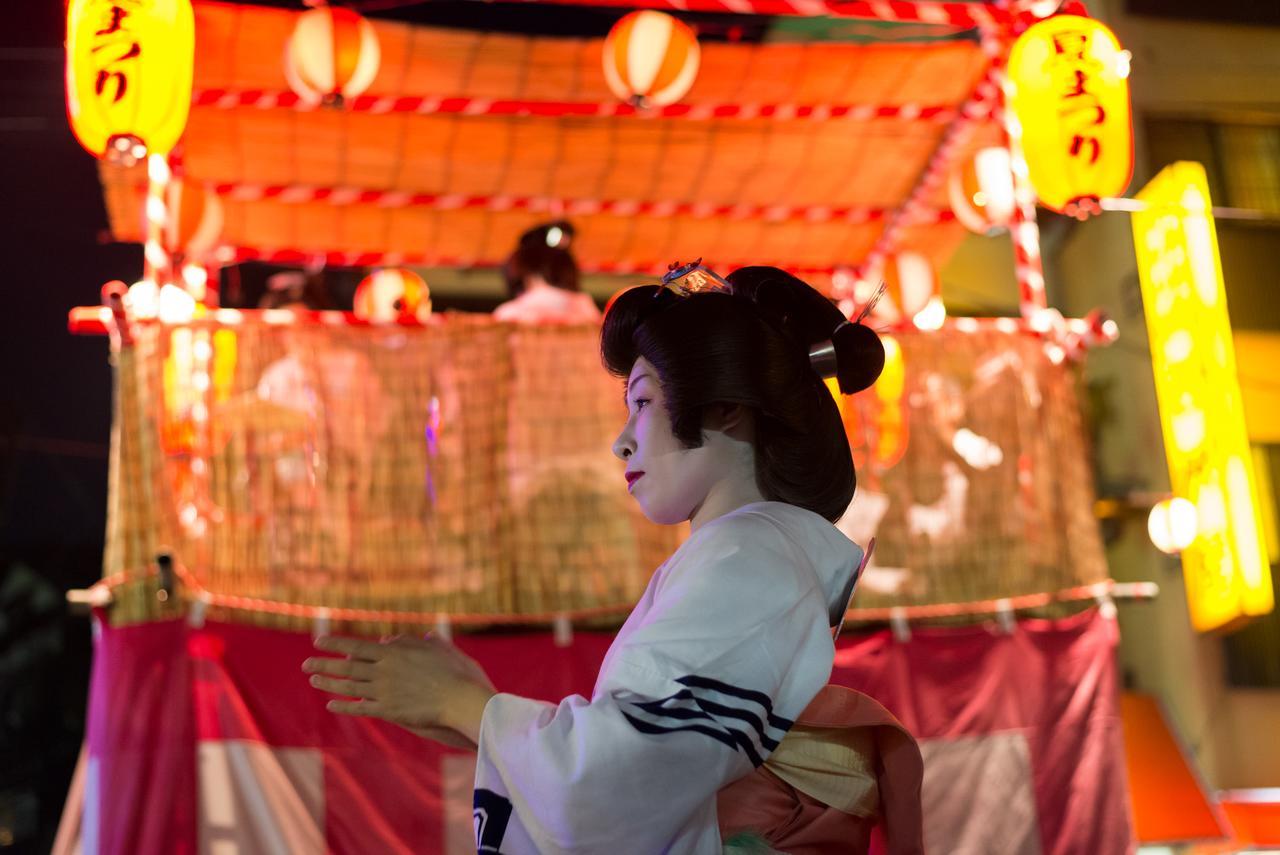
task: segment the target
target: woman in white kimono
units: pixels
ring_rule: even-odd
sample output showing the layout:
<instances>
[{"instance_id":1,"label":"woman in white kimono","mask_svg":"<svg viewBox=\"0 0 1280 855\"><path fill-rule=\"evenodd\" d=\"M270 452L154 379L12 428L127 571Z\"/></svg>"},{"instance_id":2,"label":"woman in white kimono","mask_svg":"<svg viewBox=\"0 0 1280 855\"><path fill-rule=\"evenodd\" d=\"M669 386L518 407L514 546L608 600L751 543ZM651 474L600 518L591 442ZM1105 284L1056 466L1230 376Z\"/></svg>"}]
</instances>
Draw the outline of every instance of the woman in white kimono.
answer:
<instances>
[{"instance_id":1,"label":"woman in white kimono","mask_svg":"<svg viewBox=\"0 0 1280 855\"><path fill-rule=\"evenodd\" d=\"M803 282L775 268L743 268L723 280L696 264L673 271L662 284L623 293L605 317L601 350L608 370L625 379L628 419L612 448L626 462L627 487L648 518L663 525L690 521L691 536L657 571L605 657L592 698L574 696L553 704L496 692L478 665L442 640L402 639L383 644L340 638L321 639L317 646L347 658L312 658L305 665L318 688L355 699L330 702L334 712L381 717L443 742L476 747L475 821L479 851L509 853L721 853L716 793L763 764L828 680L833 660L832 626L843 613L861 552L832 525L849 505L856 479L839 413L821 377L835 375L847 394L870 386L883 366L883 349L872 331L847 321L835 306Z\"/></svg>"}]
</instances>

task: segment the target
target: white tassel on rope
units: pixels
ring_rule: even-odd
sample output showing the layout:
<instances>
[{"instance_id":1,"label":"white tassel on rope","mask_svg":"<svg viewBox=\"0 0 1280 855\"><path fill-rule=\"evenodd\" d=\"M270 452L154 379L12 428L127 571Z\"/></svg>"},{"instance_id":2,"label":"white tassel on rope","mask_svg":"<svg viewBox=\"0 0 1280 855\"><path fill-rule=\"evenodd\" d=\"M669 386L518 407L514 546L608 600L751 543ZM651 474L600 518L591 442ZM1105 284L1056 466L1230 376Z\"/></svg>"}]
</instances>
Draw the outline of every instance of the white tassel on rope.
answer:
<instances>
[{"instance_id":1,"label":"white tassel on rope","mask_svg":"<svg viewBox=\"0 0 1280 855\"><path fill-rule=\"evenodd\" d=\"M1117 617L1117 608L1110 589L1105 583L1096 586L1095 591L1095 601L1098 607L1100 616L1105 619L1112 620Z\"/></svg>"},{"instance_id":2,"label":"white tassel on rope","mask_svg":"<svg viewBox=\"0 0 1280 855\"><path fill-rule=\"evenodd\" d=\"M199 629L204 626L208 608L212 602L212 598L209 592L201 590L191 601L190 608L186 621L191 628Z\"/></svg>"},{"instance_id":3,"label":"white tassel on rope","mask_svg":"<svg viewBox=\"0 0 1280 855\"><path fill-rule=\"evenodd\" d=\"M905 610L901 607L893 607L890 611L890 616L889 620L894 639L901 643L906 643L910 641L911 637L911 632L906 615Z\"/></svg>"},{"instance_id":4,"label":"white tassel on rope","mask_svg":"<svg viewBox=\"0 0 1280 855\"><path fill-rule=\"evenodd\" d=\"M1013 635L1016 629L1016 615L1012 606L1011 600L1007 598L1002 598L995 603L996 615L998 625L1003 633L1007 635Z\"/></svg>"},{"instance_id":5,"label":"white tassel on rope","mask_svg":"<svg viewBox=\"0 0 1280 855\"><path fill-rule=\"evenodd\" d=\"M452 624L447 614L438 614L436 618L433 634L445 642L452 642Z\"/></svg>"},{"instance_id":6,"label":"white tassel on rope","mask_svg":"<svg viewBox=\"0 0 1280 855\"><path fill-rule=\"evenodd\" d=\"M567 647L572 644L573 636L572 624L568 615L562 613L555 617L553 623L553 637L555 646L560 647Z\"/></svg>"},{"instance_id":7,"label":"white tassel on rope","mask_svg":"<svg viewBox=\"0 0 1280 855\"><path fill-rule=\"evenodd\" d=\"M313 639L318 639L329 635L331 630L331 613L329 609L325 607L320 607L316 609L313 621Z\"/></svg>"}]
</instances>

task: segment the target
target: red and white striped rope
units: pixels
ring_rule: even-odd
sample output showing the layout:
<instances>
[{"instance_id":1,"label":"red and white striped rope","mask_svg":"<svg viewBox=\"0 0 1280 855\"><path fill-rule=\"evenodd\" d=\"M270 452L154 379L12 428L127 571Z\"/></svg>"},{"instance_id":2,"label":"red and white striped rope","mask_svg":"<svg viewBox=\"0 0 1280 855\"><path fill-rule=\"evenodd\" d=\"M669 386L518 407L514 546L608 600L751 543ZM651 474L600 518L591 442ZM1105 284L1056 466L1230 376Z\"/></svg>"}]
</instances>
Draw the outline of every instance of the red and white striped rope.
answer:
<instances>
[{"instance_id":1,"label":"red and white striped rope","mask_svg":"<svg viewBox=\"0 0 1280 855\"><path fill-rule=\"evenodd\" d=\"M571 199L539 196L479 195L421 193L348 187L329 187L279 184L271 185L242 182L217 182L210 186L217 195L237 201L275 200L292 204L322 202L339 206L362 204L385 208L423 207L444 211L478 208L496 212L519 211L560 216L608 215L665 218L680 216L698 219L721 218L731 220L747 220L862 223L878 221L890 213L890 209L866 206L720 204L709 202L688 202L632 200ZM949 210L930 210L918 209L913 224L926 225L949 221L955 217Z\"/></svg>"},{"instance_id":2,"label":"red and white striped rope","mask_svg":"<svg viewBox=\"0 0 1280 855\"><path fill-rule=\"evenodd\" d=\"M594 117L679 118L694 120L732 119L745 120L755 119L829 121L835 120L866 121L950 122L957 111L953 105L925 104L833 104L743 103L675 104L644 110L620 101L584 102L425 96L390 96L362 95L345 101L342 108L351 112L377 114L400 113L478 116L555 117L589 118ZM287 90L209 88L193 93L193 106L220 109L236 108L314 110L322 108Z\"/></svg>"},{"instance_id":3,"label":"red and white striped rope","mask_svg":"<svg viewBox=\"0 0 1280 855\"><path fill-rule=\"evenodd\" d=\"M943 323L943 329L970 334L990 333L1031 335L1050 341L1062 340L1077 343L1082 350L1094 345L1105 345L1114 340L1114 325L1104 314L1096 312L1085 318L1064 319L1048 329L1028 319L1011 317L948 317ZM414 315L387 322L372 322L345 311L247 310L219 308L180 324L192 328L223 328L255 323L277 326L311 325L328 326L424 326ZM164 323L157 318L130 319L106 306L73 307L68 316L68 329L72 334L97 335L109 333L115 327L125 334L133 324ZM901 327L885 328L881 332L896 335L931 334L904 323Z\"/></svg>"},{"instance_id":4,"label":"red and white striped rope","mask_svg":"<svg viewBox=\"0 0 1280 855\"><path fill-rule=\"evenodd\" d=\"M939 2L935 0L548 0L560 4L662 9L680 12L711 12L779 16L830 17L932 25L964 30L995 24L1006 19L1007 15L1000 7L988 2ZM547 2L547 0L522 0L522 2Z\"/></svg>"},{"instance_id":5,"label":"red and white striped rope","mask_svg":"<svg viewBox=\"0 0 1280 855\"><path fill-rule=\"evenodd\" d=\"M873 272L896 247L904 227L918 224L928 199L947 177L964 147L970 134L978 122L989 115L997 94L995 81L990 70L977 85L945 132L941 141L930 157L919 179L906 199L888 218L884 230L860 265L859 276Z\"/></svg>"},{"instance_id":6,"label":"red and white striped rope","mask_svg":"<svg viewBox=\"0 0 1280 855\"><path fill-rule=\"evenodd\" d=\"M164 236L171 218L167 198L169 185L172 178L171 166L167 155L153 154L146 158L148 179L143 207L144 231L144 262L143 279L162 285L171 278L171 257L165 246Z\"/></svg>"},{"instance_id":7,"label":"red and white striped rope","mask_svg":"<svg viewBox=\"0 0 1280 855\"><path fill-rule=\"evenodd\" d=\"M1032 318L1048 309L1036 211L1036 198L1030 182L1028 165L1022 148L1020 123L1008 106L1012 86L1003 59L1008 48L1007 34L984 29L980 39L983 50L993 61L993 76L997 89L996 115L1002 124L1010 156L1014 194L1014 207L1010 230L1014 250L1015 276L1019 289L1020 312L1025 318Z\"/></svg>"},{"instance_id":8,"label":"red and white striped rope","mask_svg":"<svg viewBox=\"0 0 1280 855\"><path fill-rule=\"evenodd\" d=\"M468 268L497 268L503 263L501 259L487 259L419 253L379 252L317 252L288 248L241 247L226 247L219 257L220 263L229 264L253 261L287 265L318 263L333 267L389 267L394 266ZM581 263L582 272L589 273L628 275L661 275L669 271L669 261L623 261L599 263ZM776 264L776 266L798 276L831 274L837 268L829 266L800 266ZM707 265L720 269L730 269L747 264L766 264L770 262L746 259L733 261L709 259Z\"/></svg>"}]
</instances>

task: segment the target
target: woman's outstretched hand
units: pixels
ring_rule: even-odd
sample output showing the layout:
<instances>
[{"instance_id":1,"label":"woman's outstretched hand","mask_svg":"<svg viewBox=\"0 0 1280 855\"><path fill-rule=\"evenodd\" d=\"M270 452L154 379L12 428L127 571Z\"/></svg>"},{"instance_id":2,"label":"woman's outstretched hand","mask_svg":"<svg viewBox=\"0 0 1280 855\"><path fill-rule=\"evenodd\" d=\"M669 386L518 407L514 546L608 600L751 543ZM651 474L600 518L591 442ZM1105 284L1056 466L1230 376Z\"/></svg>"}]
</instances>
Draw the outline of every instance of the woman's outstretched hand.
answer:
<instances>
[{"instance_id":1,"label":"woman's outstretched hand","mask_svg":"<svg viewBox=\"0 0 1280 855\"><path fill-rule=\"evenodd\" d=\"M480 665L449 643L433 637L422 638L400 637L380 642L332 636L319 637L314 644L321 651L339 654L344 658L310 657L303 664L303 671L312 674L310 683L318 689L355 700L330 700L326 708L337 713L380 718L403 727L416 734L455 747L474 748L478 742L481 719L485 705L496 692Z\"/></svg>"}]
</instances>

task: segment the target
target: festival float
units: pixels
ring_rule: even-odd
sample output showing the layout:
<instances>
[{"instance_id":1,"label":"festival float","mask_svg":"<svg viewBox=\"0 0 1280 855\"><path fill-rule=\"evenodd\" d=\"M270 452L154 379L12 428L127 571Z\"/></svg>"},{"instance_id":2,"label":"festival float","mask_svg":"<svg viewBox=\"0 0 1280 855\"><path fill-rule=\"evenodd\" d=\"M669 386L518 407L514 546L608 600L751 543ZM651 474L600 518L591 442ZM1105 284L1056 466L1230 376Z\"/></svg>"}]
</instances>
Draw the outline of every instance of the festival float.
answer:
<instances>
[{"instance_id":1,"label":"festival float","mask_svg":"<svg viewBox=\"0 0 1280 855\"><path fill-rule=\"evenodd\" d=\"M1133 837L1115 659L1117 599L1152 596L1154 587L1113 583L1104 558L1077 379L1080 361L1117 334L1104 312L1068 319L1047 305L1035 205L1086 218L1126 192L1133 166L1127 52L1076 3L658 1L626 14L605 38L564 38L402 24L323 5L305 11L183 0L72 0L68 12L68 112L78 138L96 158L114 239L146 247L137 284L108 283L102 305L72 311L72 332L107 335L116 379L104 579L76 599L92 608L97 633L88 736L60 838L102 851L473 851L470 756L379 723L333 717L299 669L315 634L439 633L479 659L501 690L547 699L587 693L614 630L683 532L649 525L630 501L609 447L621 421L617 384L600 369L596 326L502 324L485 315L431 311L431 270L497 267L520 233L550 218L572 221L583 271L652 282L674 261L698 258L722 273L744 264L776 264L824 290L850 315L870 309L889 356L882 379L858 396L836 395L855 457L859 490L840 528L875 551L850 609L831 680L875 695L922 741L926 837L989 852L991 841L1022 841L1016 851L1123 851ZM254 310L220 305L221 269L248 262L367 271L350 311ZM967 234L1010 234L1020 312L1012 317L951 317L936 273ZM754 42L698 35L699 16L741 13L864 25L851 39Z\"/></svg>"}]
</instances>

